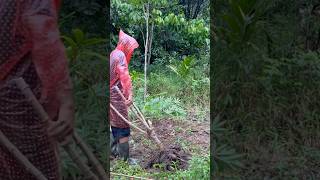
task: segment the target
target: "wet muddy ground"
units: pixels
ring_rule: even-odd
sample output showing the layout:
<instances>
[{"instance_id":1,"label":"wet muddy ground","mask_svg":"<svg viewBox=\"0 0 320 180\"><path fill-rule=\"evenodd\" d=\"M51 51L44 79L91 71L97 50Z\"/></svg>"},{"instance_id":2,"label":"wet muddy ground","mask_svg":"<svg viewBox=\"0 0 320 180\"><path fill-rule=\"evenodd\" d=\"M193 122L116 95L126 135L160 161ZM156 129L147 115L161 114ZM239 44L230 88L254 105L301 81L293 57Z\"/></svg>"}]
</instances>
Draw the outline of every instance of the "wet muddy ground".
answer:
<instances>
[{"instance_id":1,"label":"wet muddy ground","mask_svg":"<svg viewBox=\"0 0 320 180\"><path fill-rule=\"evenodd\" d=\"M191 158L192 155L202 156L209 154L210 134L210 127L208 122L185 121L163 120L158 120L152 123L158 136L166 148L166 152L160 152L160 151L155 142L147 138L143 135L133 130L132 134L132 138L130 141L130 151L131 157L137 159L141 167L149 167L149 171L155 171L150 167L152 164L163 163L162 170L172 170L172 167L170 167L170 162L175 162L175 168L182 169L186 169L188 166L187 160Z\"/></svg>"}]
</instances>

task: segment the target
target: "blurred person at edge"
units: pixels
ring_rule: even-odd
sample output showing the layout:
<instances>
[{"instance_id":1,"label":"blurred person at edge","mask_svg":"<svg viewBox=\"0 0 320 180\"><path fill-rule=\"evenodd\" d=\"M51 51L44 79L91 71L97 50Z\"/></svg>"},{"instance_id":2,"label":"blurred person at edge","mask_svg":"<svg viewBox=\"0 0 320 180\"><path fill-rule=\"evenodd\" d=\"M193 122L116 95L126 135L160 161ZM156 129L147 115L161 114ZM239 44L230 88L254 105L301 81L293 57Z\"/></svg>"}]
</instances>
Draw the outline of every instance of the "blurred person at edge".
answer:
<instances>
[{"instance_id":1,"label":"blurred person at edge","mask_svg":"<svg viewBox=\"0 0 320 180\"><path fill-rule=\"evenodd\" d=\"M132 87L131 78L129 74L128 67L130 61L133 53L135 49L139 47L139 45L135 39L127 34L120 30L119 35L119 40L116 49L111 52L110 57L110 102L121 115L127 119L128 119L128 108L132 103ZM129 158L129 148L130 126L117 115L110 107L110 120L112 135L110 133L111 143L111 154L116 157L118 156L122 159L126 161L130 164L135 164L137 163L135 159ZM123 100L120 94L115 89L116 86L121 90L126 100Z\"/></svg>"},{"instance_id":2,"label":"blurred person at edge","mask_svg":"<svg viewBox=\"0 0 320 180\"><path fill-rule=\"evenodd\" d=\"M50 180L62 179L59 166L57 142L65 143L69 141L73 132L74 112L74 104L72 94L72 84L69 75L66 56L64 46L60 39L60 35L57 22L58 18L58 12L61 2L58 0L0 0L0 69L0 129L8 138L28 159L34 166L38 169ZM9 150L4 147L0 146L0 175L1 179L22 180L33 180L36 178L26 171L24 167L13 157ZM48 114L51 119L49 123L44 123L23 95L14 82L14 78L23 78L26 82Z\"/></svg>"}]
</instances>

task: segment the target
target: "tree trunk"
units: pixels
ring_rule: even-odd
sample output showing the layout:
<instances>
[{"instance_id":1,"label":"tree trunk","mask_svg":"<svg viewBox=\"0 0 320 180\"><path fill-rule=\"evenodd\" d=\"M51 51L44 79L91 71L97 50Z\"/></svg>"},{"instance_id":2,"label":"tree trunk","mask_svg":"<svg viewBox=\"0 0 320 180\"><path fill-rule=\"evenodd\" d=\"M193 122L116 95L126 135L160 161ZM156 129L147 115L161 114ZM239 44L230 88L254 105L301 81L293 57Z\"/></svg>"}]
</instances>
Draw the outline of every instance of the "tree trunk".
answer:
<instances>
[{"instance_id":1,"label":"tree trunk","mask_svg":"<svg viewBox=\"0 0 320 180\"><path fill-rule=\"evenodd\" d=\"M148 50L148 59L147 64L150 65L151 53L152 42L153 38L154 24L152 21L151 29L149 37L148 47L149 45Z\"/></svg>"},{"instance_id":2,"label":"tree trunk","mask_svg":"<svg viewBox=\"0 0 320 180\"><path fill-rule=\"evenodd\" d=\"M146 101L147 91L147 65L148 52L149 42L148 44L149 38L149 6L150 8L149 3L148 1L145 7L144 5L144 9L146 24L146 37L145 42L146 40L145 47L145 60L144 64L145 62L144 69L144 102Z\"/></svg>"}]
</instances>

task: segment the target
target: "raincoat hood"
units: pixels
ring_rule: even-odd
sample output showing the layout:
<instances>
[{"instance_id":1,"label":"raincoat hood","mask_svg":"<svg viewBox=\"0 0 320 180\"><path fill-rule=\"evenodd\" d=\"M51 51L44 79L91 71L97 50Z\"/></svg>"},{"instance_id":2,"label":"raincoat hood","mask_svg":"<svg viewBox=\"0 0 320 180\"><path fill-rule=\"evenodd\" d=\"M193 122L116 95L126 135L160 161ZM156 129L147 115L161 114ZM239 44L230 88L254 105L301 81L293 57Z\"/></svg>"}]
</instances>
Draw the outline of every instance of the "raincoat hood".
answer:
<instances>
[{"instance_id":1,"label":"raincoat hood","mask_svg":"<svg viewBox=\"0 0 320 180\"><path fill-rule=\"evenodd\" d=\"M128 65L130 61L133 53L134 49L138 48L139 46L138 42L132 37L128 35L121 30L120 29L119 36L119 41L117 45L116 49L120 50L125 54L127 63Z\"/></svg>"}]
</instances>

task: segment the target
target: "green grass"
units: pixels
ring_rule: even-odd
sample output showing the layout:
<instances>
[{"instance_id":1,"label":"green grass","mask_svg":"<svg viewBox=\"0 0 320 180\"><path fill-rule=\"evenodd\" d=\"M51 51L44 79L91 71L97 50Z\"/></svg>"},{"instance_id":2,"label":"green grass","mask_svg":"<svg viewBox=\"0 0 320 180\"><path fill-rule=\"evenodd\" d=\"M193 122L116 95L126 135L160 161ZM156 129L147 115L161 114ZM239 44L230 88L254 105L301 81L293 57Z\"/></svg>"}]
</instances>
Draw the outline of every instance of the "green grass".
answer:
<instances>
[{"instance_id":1,"label":"green grass","mask_svg":"<svg viewBox=\"0 0 320 180\"><path fill-rule=\"evenodd\" d=\"M209 156L204 157L194 156L190 161L190 165L189 169L184 171L178 170L172 173L168 172L149 173L145 170L138 166L130 166L126 163L122 161L116 161L112 166L111 170L112 172L116 172L119 174L124 174L132 176L143 177L148 178L146 177L152 178L161 179L165 178L177 180L192 179L198 179L209 180L209 171L210 167ZM161 168L161 165L157 166Z\"/></svg>"}]
</instances>

